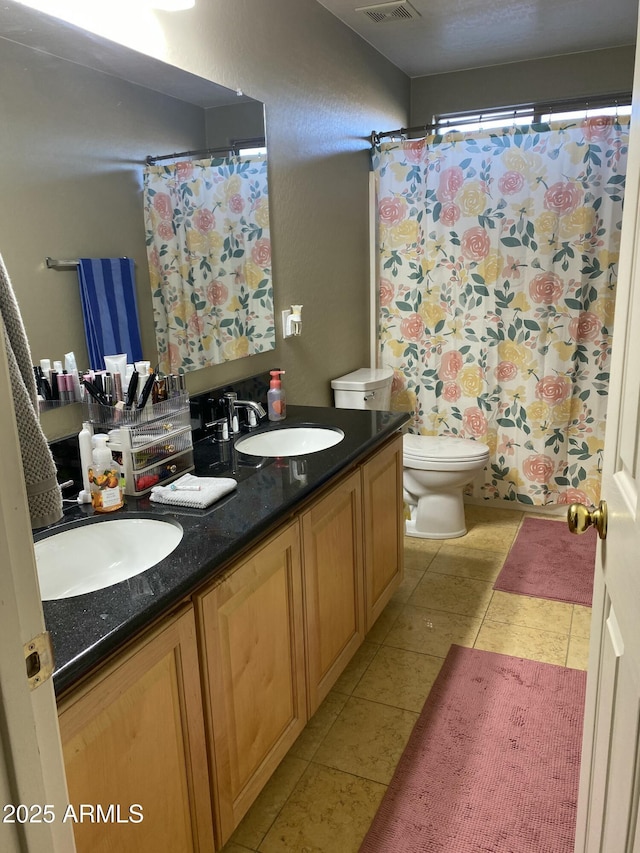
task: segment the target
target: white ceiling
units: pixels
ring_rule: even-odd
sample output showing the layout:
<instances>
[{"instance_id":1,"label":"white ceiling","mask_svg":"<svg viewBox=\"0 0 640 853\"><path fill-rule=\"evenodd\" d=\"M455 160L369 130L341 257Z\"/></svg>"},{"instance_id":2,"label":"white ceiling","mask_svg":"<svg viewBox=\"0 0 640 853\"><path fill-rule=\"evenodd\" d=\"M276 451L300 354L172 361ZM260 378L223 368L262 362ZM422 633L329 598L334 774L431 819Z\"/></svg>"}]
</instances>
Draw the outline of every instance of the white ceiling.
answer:
<instances>
[{"instance_id":1,"label":"white ceiling","mask_svg":"<svg viewBox=\"0 0 640 853\"><path fill-rule=\"evenodd\" d=\"M409 0L420 16L414 19L375 23L357 7L376 5L376 0L317 0L325 7L410 77L415 77L631 44L635 44L638 0Z\"/></svg>"}]
</instances>

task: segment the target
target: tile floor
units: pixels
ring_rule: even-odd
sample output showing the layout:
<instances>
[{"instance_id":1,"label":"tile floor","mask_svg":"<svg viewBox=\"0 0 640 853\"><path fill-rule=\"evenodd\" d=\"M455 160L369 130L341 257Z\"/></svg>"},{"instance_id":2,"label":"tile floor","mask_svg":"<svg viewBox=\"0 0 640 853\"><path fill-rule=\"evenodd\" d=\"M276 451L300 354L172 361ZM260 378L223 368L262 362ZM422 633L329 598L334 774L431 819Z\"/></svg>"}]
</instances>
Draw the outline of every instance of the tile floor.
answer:
<instances>
[{"instance_id":1,"label":"tile floor","mask_svg":"<svg viewBox=\"0 0 640 853\"><path fill-rule=\"evenodd\" d=\"M317 711L227 845L223 853L356 853L375 813L429 691L451 643L572 667L587 669L590 608L493 591L492 587L524 516L519 511L466 506L468 535L452 541L405 539L405 580L328 696Z\"/></svg>"}]
</instances>

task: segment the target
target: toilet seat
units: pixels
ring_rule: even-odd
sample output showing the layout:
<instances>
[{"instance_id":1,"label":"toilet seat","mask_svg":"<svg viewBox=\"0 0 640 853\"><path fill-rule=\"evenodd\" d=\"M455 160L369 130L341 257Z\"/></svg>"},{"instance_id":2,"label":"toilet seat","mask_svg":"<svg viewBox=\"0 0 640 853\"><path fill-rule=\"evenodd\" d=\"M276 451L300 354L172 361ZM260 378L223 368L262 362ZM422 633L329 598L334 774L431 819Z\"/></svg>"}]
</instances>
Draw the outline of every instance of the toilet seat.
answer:
<instances>
[{"instance_id":1,"label":"toilet seat","mask_svg":"<svg viewBox=\"0 0 640 853\"><path fill-rule=\"evenodd\" d=\"M464 469L470 466L474 467L487 461L489 457L489 448L482 442L450 436L427 436L411 434L405 434L403 438L403 460L405 467L421 470L455 470Z\"/></svg>"}]
</instances>

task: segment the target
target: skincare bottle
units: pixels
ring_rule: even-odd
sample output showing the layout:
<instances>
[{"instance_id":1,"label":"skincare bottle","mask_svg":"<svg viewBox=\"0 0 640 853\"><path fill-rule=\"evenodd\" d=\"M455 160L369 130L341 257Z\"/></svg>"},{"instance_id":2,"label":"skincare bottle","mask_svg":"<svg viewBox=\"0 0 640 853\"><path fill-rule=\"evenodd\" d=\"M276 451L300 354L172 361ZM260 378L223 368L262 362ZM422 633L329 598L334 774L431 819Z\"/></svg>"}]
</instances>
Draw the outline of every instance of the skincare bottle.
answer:
<instances>
[{"instance_id":1,"label":"skincare bottle","mask_svg":"<svg viewBox=\"0 0 640 853\"><path fill-rule=\"evenodd\" d=\"M268 410L268 416L270 421L280 421L285 419L286 415L286 397L282 385L280 376L286 372L282 370L273 370L269 372L271 376L270 387L267 394Z\"/></svg>"},{"instance_id":2,"label":"skincare bottle","mask_svg":"<svg viewBox=\"0 0 640 853\"><path fill-rule=\"evenodd\" d=\"M108 439L106 435L99 434L94 437L95 448L93 452L93 465L89 472L89 477L93 509L97 512L108 512L116 510L124 505L120 479L120 466L112 457L111 451L107 443Z\"/></svg>"},{"instance_id":3,"label":"skincare bottle","mask_svg":"<svg viewBox=\"0 0 640 853\"><path fill-rule=\"evenodd\" d=\"M89 471L92 467L92 453L93 447L92 443L93 435L93 431L89 422L83 422L82 430L78 433L78 438L81 468L82 472L83 489L88 495L90 492Z\"/></svg>"}]
</instances>

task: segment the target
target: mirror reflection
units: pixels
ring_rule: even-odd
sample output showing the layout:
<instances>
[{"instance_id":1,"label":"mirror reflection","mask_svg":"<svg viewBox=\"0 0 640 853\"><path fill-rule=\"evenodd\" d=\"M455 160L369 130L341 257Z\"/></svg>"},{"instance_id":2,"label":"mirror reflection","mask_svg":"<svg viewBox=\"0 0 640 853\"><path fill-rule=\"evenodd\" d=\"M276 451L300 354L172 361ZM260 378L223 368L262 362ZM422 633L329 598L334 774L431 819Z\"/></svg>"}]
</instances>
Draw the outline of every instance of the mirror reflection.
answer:
<instances>
[{"instance_id":1,"label":"mirror reflection","mask_svg":"<svg viewBox=\"0 0 640 853\"><path fill-rule=\"evenodd\" d=\"M20 34L0 32L0 101L2 107L0 183L4 201L0 212L1 248L25 322L34 361L59 359L73 350L79 369L89 365L78 281L77 258L130 258L134 264L134 286L143 356L166 372L186 372L274 348L274 332L264 108L260 102L119 46L118 62L96 50L101 71L54 56L19 42ZM46 257L67 260L67 264L48 269Z\"/></svg>"}]
</instances>

